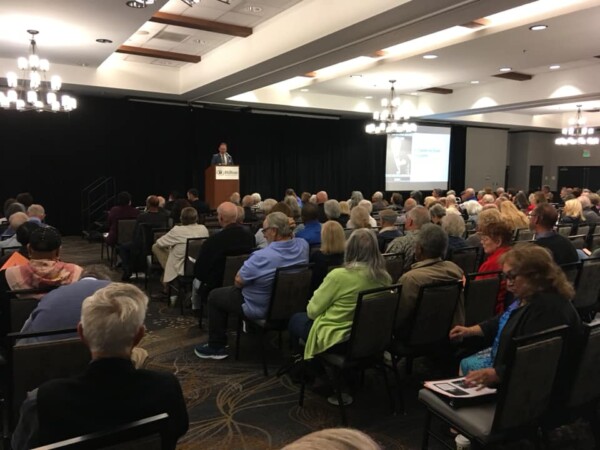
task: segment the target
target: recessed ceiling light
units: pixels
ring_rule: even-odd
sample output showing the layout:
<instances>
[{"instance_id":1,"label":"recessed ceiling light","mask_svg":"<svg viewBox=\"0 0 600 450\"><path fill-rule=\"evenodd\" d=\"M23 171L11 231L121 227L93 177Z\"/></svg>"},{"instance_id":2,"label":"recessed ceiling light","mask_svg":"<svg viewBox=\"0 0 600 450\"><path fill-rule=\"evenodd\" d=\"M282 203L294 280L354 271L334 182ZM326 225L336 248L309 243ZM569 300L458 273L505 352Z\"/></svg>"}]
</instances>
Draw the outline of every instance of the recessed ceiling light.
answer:
<instances>
[{"instance_id":1,"label":"recessed ceiling light","mask_svg":"<svg viewBox=\"0 0 600 450\"><path fill-rule=\"evenodd\" d=\"M302 92L309 92L309 89L305 88L299 90Z\"/></svg>"},{"instance_id":2,"label":"recessed ceiling light","mask_svg":"<svg viewBox=\"0 0 600 450\"><path fill-rule=\"evenodd\" d=\"M423 59L434 59L438 58L438 56L434 54L427 54L423 56Z\"/></svg>"},{"instance_id":3,"label":"recessed ceiling light","mask_svg":"<svg viewBox=\"0 0 600 450\"><path fill-rule=\"evenodd\" d=\"M109 39L105 39L101 38L102 39L96 39L96 42L104 44L108 44L113 42L113 41Z\"/></svg>"},{"instance_id":4,"label":"recessed ceiling light","mask_svg":"<svg viewBox=\"0 0 600 450\"><path fill-rule=\"evenodd\" d=\"M534 31L539 31L547 29L548 27L547 25L539 24L538 25L534 25L529 27L529 30Z\"/></svg>"},{"instance_id":5,"label":"recessed ceiling light","mask_svg":"<svg viewBox=\"0 0 600 450\"><path fill-rule=\"evenodd\" d=\"M558 65L553 65L549 66L549 69L552 70L556 70L560 68L562 66Z\"/></svg>"},{"instance_id":6,"label":"recessed ceiling light","mask_svg":"<svg viewBox=\"0 0 600 450\"><path fill-rule=\"evenodd\" d=\"M371 99L374 97L372 96L365 96L365 99Z\"/></svg>"},{"instance_id":7,"label":"recessed ceiling light","mask_svg":"<svg viewBox=\"0 0 600 450\"><path fill-rule=\"evenodd\" d=\"M509 67L502 67L498 70L501 72L509 72L513 69Z\"/></svg>"},{"instance_id":8,"label":"recessed ceiling light","mask_svg":"<svg viewBox=\"0 0 600 450\"><path fill-rule=\"evenodd\" d=\"M481 83L477 80L473 80L469 83L474 84L478 84Z\"/></svg>"},{"instance_id":9,"label":"recessed ceiling light","mask_svg":"<svg viewBox=\"0 0 600 450\"><path fill-rule=\"evenodd\" d=\"M136 32L136 34L141 35L148 35L149 33L149 31L145 30L140 30Z\"/></svg>"},{"instance_id":10,"label":"recessed ceiling light","mask_svg":"<svg viewBox=\"0 0 600 450\"><path fill-rule=\"evenodd\" d=\"M259 6L255 6L251 5L244 8L244 9L249 12L254 13L259 13L263 11L263 8Z\"/></svg>"},{"instance_id":11,"label":"recessed ceiling light","mask_svg":"<svg viewBox=\"0 0 600 450\"><path fill-rule=\"evenodd\" d=\"M420 95L419 94L418 92L412 92L410 93L409 94L409 95L416 96Z\"/></svg>"},{"instance_id":12,"label":"recessed ceiling light","mask_svg":"<svg viewBox=\"0 0 600 450\"><path fill-rule=\"evenodd\" d=\"M350 75L350 78L362 78L362 75L358 74L353 74L355 75Z\"/></svg>"}]
</instances>

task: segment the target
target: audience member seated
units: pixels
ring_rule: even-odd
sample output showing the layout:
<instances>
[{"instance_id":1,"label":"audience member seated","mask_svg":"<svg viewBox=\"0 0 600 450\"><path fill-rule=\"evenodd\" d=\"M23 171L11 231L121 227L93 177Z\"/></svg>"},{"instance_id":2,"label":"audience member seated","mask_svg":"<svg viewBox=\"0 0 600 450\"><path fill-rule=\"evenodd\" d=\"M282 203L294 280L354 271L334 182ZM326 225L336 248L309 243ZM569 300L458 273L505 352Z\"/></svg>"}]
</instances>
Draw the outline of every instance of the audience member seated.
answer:
<instances>
[{"instance_id":1,"label":"audience member seated","mask_svg":"<svg viewBox=\"0 0 600 450\"><path fill-rule=\"evenodd\" d=\"M70 284L80 279L82 268L75 264L62 262L59 258L61 243L60 233L54 227L39 227L31 233L28 248L30 259L28 264L10 267L0 272L0 297L8 290L14 290L40 288L64 285ZM29 296L41 298L43 294L37 294Z\"/></svg>"},{"instance_id":2,"label":"audience member seated","mask_svg":"<svg viewBox=\"0 0 600 450\"><path fill-rule=\"evenodd\" d=\"M555 262L559 265L573 263L579 261L579 255L572 242L566 237L555 231L554 229L558 216L557 210L551 205L547 203L542 203L529 213L529 226L531 230L535 232L535 242L536 244L549 250Z\"/></svg>"},{"instance_id":3,"label":"audience member seated","mask_svg":"<svg viewBox=\"0 0 600 450\"><path fill-rule=\"evenodd\" d=\"M470 327L456 326L450 332L450 338L456 340L472 336L482 336L489 347L461 361L460 372L472 385L495 386L502 381L509 344L513 338L528 335L561 325L569 325L569 336L565 344L575 346L582 331L580 318L570 301L574 296L574 290L559 267L554 263L548 251L530 243L519 243L500 258L508 289L514 296L515 300L506 311L489 320Z\"/></svg>"},{"instance_id":4,"label":"audience member seated","mask_svg":"<svg viewBox=\"0 0 600 450\"><path fill-rule=\"evenodd\" d=\"M502 220L509 225L513 233L518 229L527 228L529 227L529 222L526 214L519 210L512 202L508 201L502 201L499 205L499 209Z\"/></svg>"},{"instance_id":5,"label":"audience member seated","mask_svg":"<svg viewBox=\"0 0 600 450\"><path fill-rule=\"evenodd\" d=\"M327 428L306 435L292 442L280 450L376 450L382 450L382 447L369 436L360 430L347 428Z\"/></svg>"},{"instance_id":6,"label":"audience member seated","mask_svg":"<svg viewBox=\"0 0 600 450\"><path fill-rule=\"evenodd\" d=\"M362 205L358 205L352 209L350 215L350 219L347 224L347 228L350 229L371 228L377 224L371 225L371 219L373 219L370 215L368 209Z\"/></svg>"},{"instance_id":7,"label":"audience member seated","mask_svg":"<svg viewBox=\"0 0 600 450\"><path fill-rule=\"evenodd\" d=\"M328 220L333 220L339 223L343 228L347 220L344 221L340 219L341 212L340 203L334 199L330 199L325 202L324 207L324 211L326 216Z\"/></svg>"},{"instance_id":8,"label":"audience member seated","mask_svg":"<svg viewBox=\"0 0 600 450\"><path fill-rule=\"evenodd\" d=\"M430 217L429 212L425 207L418 205L411 209L406 215L405 230L405 235L394 239L388 246L385 253L400 253L404 260L404 265L403 272L408 271L414 262L415 252L415 243L421 228L424 225L430 223Z\"/></svg>"},{"instance_id":9,"label":"audience member seated","mask_svg":"<svg viewBox=\"0 0 600 450\"><path fill-rule=\"evenodd\" d=\"M530 203L527 197L523 191L518 191L513 200L513 202L517 208L521 211L526 212L530 211Z\"/></svg>"},{"instance_id":10,"label":"audience member seated","mask_svg":"<svg viewBox=\"0 0 600 450\"><path fill-rule=\"evenodd\" d=\"M482 209L478 216L478 220L476 228L477 232L469 236L466 240L468 246L474 246L482 248L481 239L481 230L486 227L489 223L493 223L500 222L501 218L499 210L496 208L490 208L486 209Z\"/></svg>"},{"instance_id":11,"label":"audience member seated","mask_svg":"<svg viewBox=\"0 0 600 450\"><path fill-rule=\"evenodd\" d=\"M448 243L447 256L450 255L453 250L455 250L467 247L466 241L463 237L465 233L465 222L461 216L454 214L444 216L441 222L441 226L448 236Z\"/></svg>"},{"instance_id":12,"label":"audience member seated","mask_svg":"<svg viewBox=\"0 0 600 450\"><path fill-rule=\"evenodd\" d=\"M398 212L402 210L403 208L403 198L401 194L396 192L391 195L390 199L389 206L388 208L394 210Z\"/></svg>"},{"instance_id":13,"label":"audience member seated","mask_svg":"<svg viewBox=\"0 0 600 450\"><path fill-rule=\"evenodd\" d=\"M199 218L203 218L205 215L210 213L209 205L199 199L199 194L197 188L192 188L187 191L187 199L192 207L196 209Z\"/></svg>"},{"instance_id":14,"label":"audience member seated","mask_svg":"<svg viewBox=\"0 0 600 450\"><path fill-rule=\"evenodd\" d=\"M478 272L489 272L502 270L502 265L500 262L500 257L509 250L512 240L512 231L506 221L488 223L481 231L481 241L484 253L487 257L485 261L479 267ZM511 299L506 297L506 282L502 281L499 289L495 311L497 314L503 311ZM483 279L490 276L482 275L475 279Z\"/></svg>"},{"instance_id":15,"label":"audience member seated","mask_svg":"<svg viewBox=\"0 0 600 450\"><path fill-rule=\"evenodd\" d=\"M430 218L432 223L439 225L441 224L442 219L446 216L447 212L446 208L440 204L436 202L436 203L430 205L429 210Z\"/></svg>"},{"instance_id":16,"label":"audience member seated","mask_svg":"<svg viewBox=\"0 0 600 450\"><path fill-rule=\"evenodd\" d=\"M348 202L346 201L342 201L340 202L339 203L340 207L340 211L339 222L342 226L342 227L346 228L348 223L350 219L350 206Z\"/></svg>"},{"instance_id":17,"label":"audience member seated","mask_svg":"<svg viewBox=\"0 0 600 450\"><path fill-rule=\"evenodd\" d=\"M106 238L106 244L114 247L117 242L117 224L120 219L135 219L139 215L140 211L131 205L131 196L128 192L124 191L118 194L116 198L116 205L111 208L108 214L108 234Z\"/></svg>"},{"instance_id":18,"label":"audience member seated","mask_svg":"<svg viewBox=\"0 0 600 450\"><path fill-rule=\"evenodd\" d=\"M282 212L288 217L288 221L290 229L294 232L296 225L294 218L293 220L292 213L290 207L286 203L282 202L276 202L272 207L269 212ZM255 235L256 247L260 249L266 248L269 243L267 239L263 232L263 229L259 229Z\"/></svg>"},{"instance_id":19,"label":"audience member seated","mask_svg":"<svg viewBox=\"0 0 600 450\"><path fill-rule=\"evenodd\" d=\"M164 271L162 280L165 285L179 276L184 275L184 266L187 240L191 238L206 238L209 236L208 229L203 225L198 223L198 217L197 210L192 207L187 207L182 210L180 220L182 225L176 225L164 235L159 238L152 246L152 252L153 252Z\"/></svg>"},{"instance_id":20,"label":"audience member seated","mask_svg":"<svg viewBox=\"0 0 600 450\"><path fill-rule=\"evenodd\" d=\"M27 221L18 227L16 234L16 238L18 242L17 245L20 245L20 249L16 251L20 254L19 255L25 257L23 258L29 259L29 252L28 247L30 236L32 231L40 227L37 223ZM17 259L22 261L22 259L17 256L13 257L13 253L8 253L1 257L0 258L0 267L4 267L6 263L6 267L14 265L18 265L15 260Z\"/></svg>"},{"instance_id":21,"label":"audience member seated","mask_svg":"<svg viewBox=\"0 0 600 450\"><path fill-rule=\"evenodd\" d=\"M351 196L351 197L348 201L350 209L351 210L355 207L359 205L360 201L364 199L363 195L361 191L352 191Z\"/></svg>"},{"instance_id":22,"label":"audience member seated","mask_svg":"<svg viewBox=\"0 0 600 450\"><path fill-rule=\"evenodd\" d=\"M406 223L406 219L408 212L412 209L417 206L417 201L409 197L404 204L404 207L399 216L397 220L397 224L401 225Z\"/></svg>"},{"instance_id":23,"label":"audience member seated","mask_svg":"<svg viewBox=\"0 0 600 450\"><path fill-rule=\"evenodd\" d=\"M29 220L35 222L41 226L48 226L44 222L46 217L45 210L43 206L39 204L31 204L27 209L27 213Z\"/></svg>"},{"instance_id":24,"label":"audience member seated","mask_svg":"<svg viewBox=\"0 0 600 450\"><path fill-rule=\"evenodd\" d=\"M181 388L175 375L135 368L131 360L132 349L140 342L145 333L144 321L146 314L148 299L140 289L132 285L120 283L113 283L97 291L83 302L78 332L82 340L90 349L92 361L84 373L75 378L50 380L29 393L21 408L20 419L12 439L12 449L24 450L93 432L107 430L126 423L163 413L169 414L167 429L167 447L175 449L178 438L186 433L189 425L186 407Z\"/></svg>"},{"instance_id":25,"label":"audience member seated","mask_svg":"<svg viewBox=\"0 0 600 450\"><path fill-rule=\"evenodd\" d=\"M21 203L13 202L7 207L5 215L9 222L9 226L0 234L0 241L5 240L13 236L16 232L16 230L10 226L10 218L13 214L17 212L21 212L25 213L26 211L25 207Z\"/></svg>"},{"instance_id":26,"label":"audience member seated","mask_svg":"<svg viewBox=\"0 0 600 450\"><path fill-rule=\"evenodd\" d=\"M261 319L267 316L276 268L308 263L309 257L309 245L304 239L294 238L290 225L288 216L281 212L272 212L265 219L262 230L269 244L266 248L253 252L240 269L235 278L235 286L218 288L213 290L208 297L209 313L209 331L208 342L195 348L194 352L199 358L208 359L223 359L228 356L227 347L227 327L229 314L243 315L251 319Z\"/></svg>"},{"instance_id":27,"label":"audience member seated","mask_svg":"<svg viewBox=\"0 0 600 450\"><path fill-rule=\"evenodd\" d=\"M582 213L585 220L585 225L595 225L600 222L600 217L592 208L591 198L587 195L581 195L576 199L581 203L582 209Z\"/></svg>"},{"instance_id":28,"label":"audience member seated","mask_svg":"<svg viewBox=\"0 0 600 450\"><path fill-rule=\"evenodd\" d=\"M194 267L194 292L192 296L192 309L200 309L199 289L201 295L206 295L213 289L222 287L226 255L238 255L251 253L255 246L255 238L246 227L242 226L236 222L237 210L236 205L230 202L223 202L217 209L217 217L222 230L208 238L202 246Z\"/></svg>"},{"instance_id":29,"label":"audience member seated","mask_svg":"<svg viewBox=\"0 0 600 450\"><path fill-rule=\"evenodd\" d=\"M323 191L319 191L316 195L316 199L318 210L318 212L319 222L323 223L327 221L328 220L325 213L324 209L324 205L327 200L328 200L328 196L327 192Z\"/></svg>"},{"instance_id":30,"label":"audience member seated","mask_svg":"<svg viewBox=\"0 0 600 450\"><path fill-rule=\"evenodd\" d=\"M383 193L379 191L378 191L373 194L372 199L372 208L373 212L378 212L386 208L387 208L388 204L387 203L384 199Z\"/></svg>"},{"instance_id":31,"label":"audience member seated","mask_svg":"<svg viewBox=\"0 0 600 450\"><path fill-rule=\"evenodd\" d=\"M317 205L308 203L302 207L301 214L304 227L295 233L295 237L301 238L307 241L309 245L319 245L321 242L321 224L319 221Z\"/></svg>"},{"instance_id":32,"label":"audience member seated","mask_svg":"<svg viewBox=\"0 0 600 450\"><path fill-rule=\"evenodd\" d=\"M72 328L76 328L81 316L81 307L84 300L98 290L107 286L111 280L111 274L106 265L95 264L84 267L79 280L68 285L62 286L49 292L41 298L39 303L21 329L21 333L31 333ZM58 335L51 335L18 340L20 344L56 340L72 336Z\"/></svg>"},{"instance_id":33,"label":"audience member seated","mask_svg":"<svg viewBox=\"0 0 600 450\"><path fill-rule=\"evenodd\" d=\"M16 212L11 215L9 219L9 226L14 232L11 236L4 240L0 241L0 248L7 248L20 246L21 244L18 240L18 235L17 233L19 228L28 221L28 215L23 212Z\"/></svg>"},{"instance_id":34,"label":"audience member seated","mask_svg":"<svg viewBox=\"0 0 600 450\"><path fill-rule=\"evenodd\" d=\"M441 227L431 224L424 224L414 238L414 250L416 262L410 266L410 270L404 273L397 282L402 285L402 289L397 318L396 327L397 331L396 335L402 338L410 328L409 324L415 310L420 288L424 285L439 282L460 281L463 277L463 271L453 262L443 260L448 243L448 237ZM462 299L456 309L454 319L455 324L464 324L464 307Z\"/></svg>"},{"instance_id":35,"label":"audience member seated","mask_svg":"<svg viewBox=\"0 0 600 450\"><path fill-rule=\"evenodd\" d=\"M286 195L283 200L283 202L287 204L290 208L292 216L295 221L300 221L301 219L301 208L298 203L296 196L288 195Z\"/></svg>"},{"instance_id":36,"label":"audience member seated","mask_svg":"<svg viewBox=\"0 0 600 450\"><path fill-rule=\"evenodd\" d=\"M314 292L319 286L331 268L342 264L344 255L344 250L346 241L344 231L340 224L330 219L322 225L321 232L321 245L319 250L310 254L310 262L314 264L312 268L311 292Z\"/></svg>"},{"instance_id":37,"label":"audience member seated","mask_svg":"<svg viewBox=\"0 0 600 450\"><path fill-rule=\"evenodd\" d=\"M250 195L245 195L242 200L241 205L244 210L244 222L253 223L259 221L259 219L256 214L252 207L254 204L254 198Z\"/></svg>"},{"instance_id":38,"label":"audience member seated","mask_svg":"<svg viewBox=\"0 0 600 450\"><path fill-rule=\"evenodd\" d=\"M377 237L380 251L383 253L388 244L395 238L402 236L402 232L396 227L396 222L398 215L395 210L385 209L380 211L379 217L380 221L380 228Z\"/></svg>"},{"instance_id":39,"label":"audience member seated","mask_svg":"<svg viewBox=\"0 0 600 450\"><path fill-rule=\"evenodd\" d=\"M34 203L34 199L31 193L27 192L23 192L16 195L16 201L21 204L25 207L25 209L32 205Z\"/></svg>"},{"instance_id":40,"label":"audience member seated","mask_svg":"<svg viewBox=\"0 0 600 450\"><path fill-rule=\"evenodd\" d=\"M572 224L571 235L577 235L577 230L579 225L584 223L586 219L583 214L582 204L575 198L575 199L566 200L559 222L560 225L567 224Z\"/></svg>"}]
</instances>

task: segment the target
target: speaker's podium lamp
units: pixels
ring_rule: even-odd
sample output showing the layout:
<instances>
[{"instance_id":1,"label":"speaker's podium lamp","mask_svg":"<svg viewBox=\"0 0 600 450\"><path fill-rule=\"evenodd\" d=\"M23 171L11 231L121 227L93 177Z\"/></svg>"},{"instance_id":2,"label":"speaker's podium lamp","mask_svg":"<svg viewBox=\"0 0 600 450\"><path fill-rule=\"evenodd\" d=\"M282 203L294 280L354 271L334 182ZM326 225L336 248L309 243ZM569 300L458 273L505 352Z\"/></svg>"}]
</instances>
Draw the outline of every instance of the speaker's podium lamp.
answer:
<instances>
[{"instance_id":1,"label":"speaker's podium lamp","mask_svg":"<svg viewBox=\"0 0 600 450\"><path fill-rule=\"evenodd\" d=\"M229 201L231 194L235 192L239 192L239 166L225 165L210 165L205 171L205 193L206 199L211 209L216 209L223 201Z\"/></svg>"}]
</instances>

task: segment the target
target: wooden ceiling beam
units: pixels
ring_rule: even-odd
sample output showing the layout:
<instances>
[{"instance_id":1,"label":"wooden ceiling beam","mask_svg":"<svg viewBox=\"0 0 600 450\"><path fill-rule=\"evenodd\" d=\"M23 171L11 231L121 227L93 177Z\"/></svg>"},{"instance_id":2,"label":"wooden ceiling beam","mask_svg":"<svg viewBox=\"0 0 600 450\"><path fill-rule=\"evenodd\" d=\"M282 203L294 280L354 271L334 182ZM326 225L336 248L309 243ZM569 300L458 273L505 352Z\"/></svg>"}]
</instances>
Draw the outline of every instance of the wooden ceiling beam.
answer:
<instances>
[{"instance_id":1,"label":"wooden ceiling beam","mask_svg":"<svg viewBox=\"0 0 600 450\"><path fill-rule=\"evenodd\" d=\"M201 61L201 57L199 56L180 53L164 51L147 48L128 46L122 45L117 48L116 52L121 53L134 55L148 57L192 63L197 63Z\"/></svg>"},{"instance_id":2,"label":"wooden ceiling beam","mask_svg":"<svg viewBox=\"0 0 600 450\"><path fill-rule=\"evenodd\" d=\"M224 34L240 37L247 37L251 35L253 31L252 28L234 25L213 21L190 17L160 12L156 12L149 20L152 22L188 28Z\"/></svg>"}]
</instances>

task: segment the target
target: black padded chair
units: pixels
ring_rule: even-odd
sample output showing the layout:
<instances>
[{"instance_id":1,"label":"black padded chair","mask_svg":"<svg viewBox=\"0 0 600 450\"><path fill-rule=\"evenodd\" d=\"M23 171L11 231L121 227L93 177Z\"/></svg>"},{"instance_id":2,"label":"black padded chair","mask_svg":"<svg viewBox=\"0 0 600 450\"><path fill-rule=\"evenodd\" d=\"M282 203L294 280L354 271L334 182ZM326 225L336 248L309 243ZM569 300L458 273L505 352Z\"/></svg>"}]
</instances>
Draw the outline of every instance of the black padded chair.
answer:
<instances>
[{"instance_id":1,"label":"black padded chair","mask_svg":"<svg viewBox=\"0 0 600 450\"><path fill-rule=\"evenodd\" d=\"M264 375L268 377L268 373L264 340L269 331L279 331L279 341L281 346L281 332L287 329L289 320L292 315L299 312L305 312L309 298L312 274L311 264L300 264L291 266L277 268L275 272L271 298L266 319L250 319L240 316L238 321L235 359L239 359L240 343L243 321L249 322L258 328L260 332L260 341L262 362Z\"/></svg>"},{"instance_id":2,"label":"black padded chair","mask_svg":"<svg viewBox=\"0 0 600 450\"><path fill-rule=\"evenodd\" d=\"M209 238L203 237L201 238L188 238L186 242L184 261L184 266L183 275L179 275L176 279L170 282L168 286L169 290L169 298L171 295L171 291L174 287L177 293L177 298L180 305L180 311L182 315L184 314L185 298L187 292L192 292L192 285L194 277L194 267L202 245Z\"/></svg>"},{"instance_id":3,"label":"black padded chair","mask_svg":"<svg viewBox=\"0 0 600 450\"><path fill-rule=\"evenodd\" d=\"M576 234L578 235L573 235L568 237L568 238L576 249L581 250L585 248L586 248L587 242L587 235L583 234Z\"/></svg>"},{"instance_id":4,"label":"black padded chair","mask_svg":"<svg viewBox=\"0 0 600 450\"><path fill-rule=\"evenodd\" d=\"M137 221L136 219L119 219L117 223L116 246L109 251L109 247L110 246L106 245L107 251L107 255L110 254L109 258L111 267L114 267L116 263L118 249L119 245L128 244L132 242ZM101 257L102 255L102 248L101 250Z\"/></svg>"},{"instance_id":5,"label":"black padded chair","mask_svg":"<svg viewBox=\"0 0 600 450\"><path fill-rule=\"evenodd\" d=\"M345 353L339 353L332 351L326 351L314 356L328 368L334 370L332 380L337 396L343 425L347 425L347 419L342 394L341 378L343 369L355 369L377 368L382 371L388 392L392 412L395 410L393 396L389 385L386 371L390 368L384 364L383 355L391 340L394 327L396 313L400 299L401 285L393 285L386 287L378 288L359 292L353 319L351 332ZM299 405L303 406L305 386L303 381L300 392Z\"/></svg>"},{"instance_id":6,"label":"black padded chair","mask_svg":"<svg viewBox=\"0 0 600 450\"><path fill-rule=\"evenodd\" d=\"M397 283L400 277L402 276L404 268L404 259L402 253L385 253L382 255L384 258L387 271L391 277L393 283Z\"/></svg>"},{"instance_id":7,"label":"black padded chair","mask_svg":"<svg viewBox=\"0 0 600 450\"><path fill-rule=\"evenodd\" d=\"M412 363L415 357L445 354L450 347L449 334L452 325L454 314L460 300L462 289L462 281L451 281L449 282L427 284L420 288L412 318L407 322L410 324L408 329L398 328L403 324L397 323L393 338L388 349L391 356L392 364L396 377L398 373L397 367L400 361L406 358L406 374L412 374ZM399 382L398 383L399 404L404 411L404 405Z\"/></svg>"},{"instance_id":8,"label":"black padded chair","mask_svg":"<svg viewBox=\"0 0 600 450\"><path fill-rule=\"evenodd\" d=\"M491 318L495 315L495 309L498 294L501 284L500 271L474 273L466 275L466 282L464 290L465 316L465 325L469 326L477 324ZM475 279L478 277L485 277L480 279Z\"/></svg>"},{"instance_id":9,"label":"black padded chair","mask_svg":"<svg viewBox=\"0 0 600 450\"><path fill-rule=\"evenodd\" d=\"M18 422L19 409L28 392L36 388L42 383L51 379L69 377L83 372L91 360L89 351L79 338L64 339L35 343L14 345L17 340L22 339L76 333L76 328L30 333L9 333L6 337L6 368L4 409L6 430L4 436L8 436Z\"/></svg>"},{"instance_id":10,"label":"black padded chair","mask_svg":"<svg viewBox=\"0 0 600 450\"><path fill-rule=\"evenodd\" d=\"M76 437L59 442L39 447L33 450L93 450L110 448L112 450L166 450L171 448L164 436L167 430L169 416L166 412L158 415L153 416L125 424L109 429Z\"/></svg>"},{"instance_id":11,"label":"black padded chair","mask_svg":"<svg viewBox=\"0 0 600 450\"><path fill-rule=\"evenodd\" d=\"M573 304L579 313L584 322L590 322L598 310L598 302L600 294L600 257L596 257L583 260L576 287L576 293Z\"/></svg>"},{"instance_id":12,"label":"black padded chair","mask_svg":"<svg viewBox=\"0 0 600 450\"><path fill-rule=\"evenodd\" d=\"M515 231L515 236L514 240L515 242L526 241L530 241L534 239L534 232L528 228L520 228Z\"/></svg>"},{"instance_id":13,"label":"black padded chair","mask_svg":"<svg viewBox=\"0 0 600 450\"><path fill-rule=\"evenodd\" d=\"M443 438L431 429L431 418L435 417L456 430L471 441L473 447L481 448L494 443L502 443L527 437L537 440L538 427L551 402L556 375L563 348L563 344L568 327L562 326L531 335L513 339L509 350L505 372L497 392L496 401L457 408L451 407L448 402L429 389L420 389L419 399L427 409L425 420L422 448L429 449L429 436L444 444Z\"/></svg>"},{"instance_id":14,"label":"black padded chair","mask_svg":"<svg viewBox=\"0 0 600 450\"><path fill-rule=\"evenodd\" d=\"M578 283L579 275L581 270L582 264L579 260L577 262L562 264L560 266L567 278L570 283L576 288Z\"/></svg>"},{"instance_id":15,"label":"black padded chair","mask_svg":"<svg viewBox=\"0 0 600 450\"><path fill-rule=\"evenodd\" d=\"M451 250L449 254L447 260L452 261L462 269L464 274L476 272L480 264L481 256L481 247L475 246L467 247Z\"/></svg>"},{"instance_id":16,"label":"black padded chair","mask_svg":"<svg viewBox=\"0 0 600 450\"><path fill-rule=\"evenodd\" d=\"M162 273L163 269L158 261L152 251L152 245L161 237L165 235L169 231L168 227L162 228L154 228L150 226L145 226L142 228L143 240L146 244L145 246L146 252L145 251L146 266L144 284L144 288L148 293L148 282L153 273Z\"/></svg>"},{"instance_id":17,"label":"black padded chair","mask_svg":"<svg viewBox=\"0 0 600 450\"><path fill-rule=\"evenodd\" d=\"M560 234L566 237L570 236L572 232L573 228L573 224L560 224L556 226L556 231Z\"/></svg>"},{"instance_id":18,"label":"black padded chair","mask_svg":"<svg viewBox=\"0 0 600 450\"><path fill-rule=\"evenodd\" d=\"M594 231L594 233L589 236L588 241L588 247L592 252L600 248L600 228L597 227Z\"/></svg>"},{"instance_id":19,"label":"black padded chair","mask_svg":"<svg viewBox=\"0 0 600 450\"><path fill-rule=\"evenodd\" d=\"M13 290L6 291L4 295L5 301L1 302L0 307L0 336L4 336L9 333L20 331L30 315L39 303L39 295L43 295L55 289L60 286L48 286L41 288Z\"/></svg>"}]
</instances>

